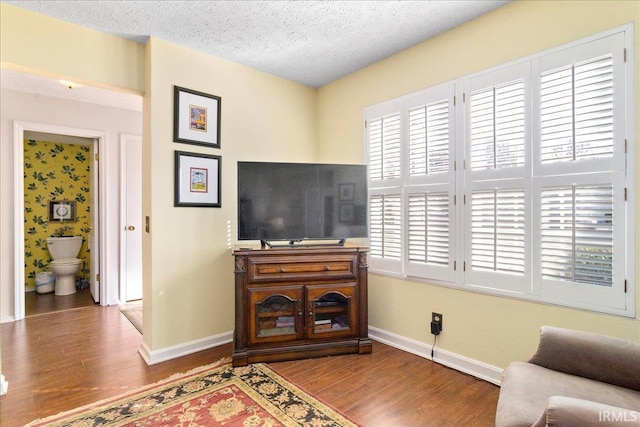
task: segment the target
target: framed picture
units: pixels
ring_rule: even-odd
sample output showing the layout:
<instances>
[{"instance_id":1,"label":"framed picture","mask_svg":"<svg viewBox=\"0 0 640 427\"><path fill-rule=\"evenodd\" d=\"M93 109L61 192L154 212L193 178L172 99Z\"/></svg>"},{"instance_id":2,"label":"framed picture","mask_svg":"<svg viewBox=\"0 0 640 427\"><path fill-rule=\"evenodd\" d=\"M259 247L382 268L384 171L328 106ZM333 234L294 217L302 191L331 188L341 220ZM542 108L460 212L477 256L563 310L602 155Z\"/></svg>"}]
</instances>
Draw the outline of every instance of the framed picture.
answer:
<instances>
[{"instance_id":1,"label":"framed picture","mask_svg":"<svg viewBox=\"0 0 640 427\"><path fill-rule=\"evenodd\" d=\"M179 207L221 207L221 156L175 151L175 175L174 206Z\"/></svg>"},{"instance_id":2,"label":"framed picture","mask_svg":"<svg viewBox=\"0 0 640 427\"><path fill-rule=\"evenodd\" d=\"M342 201L352 201L354 196L354 184L352 183L348 183L344 184L339 184L339 200Z\"/></svg>"},{"instance_id":3,"label":"framed picture","mask_svg":"<svg viewBox=\"0 0 640 427\"><path fill-rule=\"evenodd\" d=\"M354 220L354 205L352 204L340 204L339 207L339 221L342 223L352 223Z\"/></svg>"},{"instance_id":4,"label":"framed picture","mask_svg":"<svg viewBox=\"0 0 640 427\"><path fill-rule=\"evenodd\" d=\"M217 96L195 91L180 87L174 85L174 141L184 143L206 146L220 149L221 98Z\"/></svg>"},{"instance_id":5,"label":"framed picture","mask_svg":"<svg viewBox=\"0 0 640 427\"><path fill-rule=\"evenodd\" d=\"M49 201L49 209L48 220L51 222L77 222L76 209L76 202L67 200L61 200L59 201Z\"/></svg>"}]
</instances>

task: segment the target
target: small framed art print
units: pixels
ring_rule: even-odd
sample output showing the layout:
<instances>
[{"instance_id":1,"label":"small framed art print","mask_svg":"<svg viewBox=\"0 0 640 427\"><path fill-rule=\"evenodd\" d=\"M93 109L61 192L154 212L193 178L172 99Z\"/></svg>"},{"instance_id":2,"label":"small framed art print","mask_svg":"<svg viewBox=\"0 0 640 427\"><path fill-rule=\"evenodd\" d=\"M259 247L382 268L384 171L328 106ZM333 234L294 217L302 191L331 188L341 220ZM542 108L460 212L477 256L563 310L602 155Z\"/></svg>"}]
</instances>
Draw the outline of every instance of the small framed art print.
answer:
<instances>
[{"instance_id":1,"label":"small framed art print","mask_svg":"<svg viewBox=\"0 0 640 427\"><path fill-rule=\"evenodd\" d=\"M174 141L184 143L206 146L214 148L220 148L220 135L221 101L220 97L176 86L174 86Z\"/></svg>"},{"instance_id":2,"label":"small framed art print","mask_svg":"<svg viewBox=\"0 0 640 427\"><path fill-rule=\"evenodd\" d=\"M175 151L175 175L174 206L179 207L221 207L221 156Z\"/></svg>"},{"instance_id":3,"label":"small framed art print","mask_svg":"<svg viewBox=\"0 0 640 427\"><path fill-rule=\"evenodd\" d=\"M51 222L77 222L76 211L76 202L67 200L55 200L53 201L49 201L49 205L48 220Z\"/></svg>"}]
</instances>

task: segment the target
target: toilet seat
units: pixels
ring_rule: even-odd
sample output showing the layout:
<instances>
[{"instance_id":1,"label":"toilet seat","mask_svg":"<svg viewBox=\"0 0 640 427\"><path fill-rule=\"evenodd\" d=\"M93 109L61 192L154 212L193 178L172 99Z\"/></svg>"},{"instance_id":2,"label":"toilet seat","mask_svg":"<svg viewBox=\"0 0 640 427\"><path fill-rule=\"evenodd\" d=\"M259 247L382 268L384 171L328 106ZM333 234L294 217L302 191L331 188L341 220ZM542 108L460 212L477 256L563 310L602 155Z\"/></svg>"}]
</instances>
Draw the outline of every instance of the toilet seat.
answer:
<instances>
[{"instance_id":1,"label":"toilet seat","mask_svg":"<svg viewBox=\"0 0 640 427\"><path fill-rule=\"evenodd\" d=\"M50 262L50 266L74 265L79 264L82 260L78 258L66 258L62 259L53 260Z\"/></svg>"}]
</instances>

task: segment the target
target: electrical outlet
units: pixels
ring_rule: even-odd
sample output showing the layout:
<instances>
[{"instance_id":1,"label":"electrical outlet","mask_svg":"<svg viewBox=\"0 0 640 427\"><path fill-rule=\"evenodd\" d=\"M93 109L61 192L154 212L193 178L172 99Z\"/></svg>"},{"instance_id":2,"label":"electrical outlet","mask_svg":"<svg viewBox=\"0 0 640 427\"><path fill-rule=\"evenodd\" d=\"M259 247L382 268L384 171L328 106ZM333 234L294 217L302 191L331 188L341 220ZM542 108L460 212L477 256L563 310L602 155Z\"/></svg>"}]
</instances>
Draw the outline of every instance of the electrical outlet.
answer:
<instances>
[{"instance_id":1,"label":"electrical outlet","mask_svg":"<svg viewBox=\"0 0 640 427\"><path fill-rule=\"evenodd\" d=\"M432 335L439 335L443 328L442 327L442 315L438 313L432 312L431 331Z\"/></svg>"}]
</instances>

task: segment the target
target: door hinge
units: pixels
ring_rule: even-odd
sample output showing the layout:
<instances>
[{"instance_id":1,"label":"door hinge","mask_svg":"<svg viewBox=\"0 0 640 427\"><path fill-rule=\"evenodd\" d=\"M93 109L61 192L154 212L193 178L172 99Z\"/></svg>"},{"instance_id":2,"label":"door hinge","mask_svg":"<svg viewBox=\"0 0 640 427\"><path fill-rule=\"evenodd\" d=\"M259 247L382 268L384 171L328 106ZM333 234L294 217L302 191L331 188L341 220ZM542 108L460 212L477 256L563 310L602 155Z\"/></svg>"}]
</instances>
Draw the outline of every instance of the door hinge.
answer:
<instances>
[{"instance_id":1,"label":"door hinge","mask_svg":"<svg viewBox=\"0 0 640 427\"><path fill-rule=\"evenodd\" d=\"M95 159L95 161L99 161L99 153L95 153L94 157Z\"/></svg>"},{"instance_id":2,"label":"door hinge","mask_svg":"<svg viewBox=\"0 0 640 427\"><path fill-rule=\"evenodd\" d=\"M466 194L464 194L463 197L463 205L466 205Z\"/></svg>"},{"instance_id":3,"label":"door hinge","mask_svg":"<svg viewBox=\"0 0 640 427\"><path fill-rule=\"evenodd\" d=\"M454 195L453 203L455 207L456 204L457 206L457 195Z\"/></svg>"},{"instance_id":4,"label":"door hinge","mask_svg":"<svg viewBox=\"0 0 640 427\"><path fill-rule=\"evenodd\" d=\"M463 262L463 271L467 272L466 271L466 262L467 261Z\"/></svg>"},{"instance_id":5,"label":"door hinge","mask_svg":"<svg viewBox=\"0 0 640 427\"><path fill-rule=\"evenodd\" d=\"M466 93L463 92L463 103L467 102L466 101Z\"/></svg>"},{"instance_id":6,"label":"door hinge","mask_svg":"<svg viewBox=\"0 0 640 427\"><path fill-rule=\"evenodd\" d=\"M625 279L624 282L624 293L627 293L627 279Z\"/></svg>"},{"instance_id":7,"label":"door hinge","mask_svg":"<svg viewBox=\"0 0 640 427\"><path fill-rule=\"evenodd\" d=\"M627 151L627 139L625 139L624 142L624 152L626 155Z\"/></svg>"},{"instance_id":8,"label":"door hinge","mask_svg":"<svg viewBox=\"0 0 640 427\"><path fill-rule=\"evenodd\" d=\"M366 130L367 126L367 122L365 119L364 123L364 127Z\"/></svg>"},{"instance_id":9,"label":"door hinge","mask_svg":"<svg viewBox=\"0 0 640 427\"><path fill-rule=\"evenodd\" d=\"M627 189L625 186L624 193L624 200L627 201Z\"/></svg>"},{"instance_id":10,"label":"door hinge","mask_svg":"<svg viewBox=\"0 0 640 427\"><path fill-rule=\"evenodd\" d=\"M454 94L453 99L453 104L455 107L456 103L456 97Z\"/></svg>"},{"instance_id":11,"label":"door hinge","mask_svg":"<svg viewBox=\"0 0 640 427\"><path fill-rule=\"evenodd\" d=\"M463 170L466 170L466 159L463 159Z\"/></svg>"},{"instance_id":12,"label":"door hinge","mask_svg":"<svg viewBox=\"0 0 640 427\"><path fill-rule=\"evenodd\" d=\"M625 62L626 64L627 58L627 50L625 47L623 50L623 62Z\"/></svg>"},{"instance_id":13,"label":"door hinge","mask_svg":"<svg viewBox=\"0 0 640 427\"><path fill-rule=\"evenodd\" d=\"M453 266L454 272L457 268L457 263L454 259L453 264Z\"/></svg>"},{"instance_id":14,"label":"door hinge","mask_svg":"<svg viewBox=\"0 0 640 427\"><path fill-rule=\"evenodd\" d=\"M98 274L100 273L96 274L96 282L99 282L100 280L100 274Z\"/></svg>"}]
</instances>

